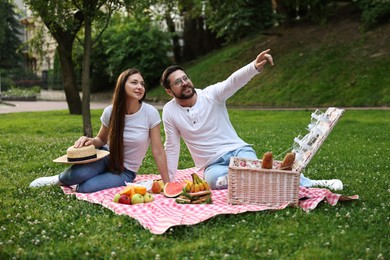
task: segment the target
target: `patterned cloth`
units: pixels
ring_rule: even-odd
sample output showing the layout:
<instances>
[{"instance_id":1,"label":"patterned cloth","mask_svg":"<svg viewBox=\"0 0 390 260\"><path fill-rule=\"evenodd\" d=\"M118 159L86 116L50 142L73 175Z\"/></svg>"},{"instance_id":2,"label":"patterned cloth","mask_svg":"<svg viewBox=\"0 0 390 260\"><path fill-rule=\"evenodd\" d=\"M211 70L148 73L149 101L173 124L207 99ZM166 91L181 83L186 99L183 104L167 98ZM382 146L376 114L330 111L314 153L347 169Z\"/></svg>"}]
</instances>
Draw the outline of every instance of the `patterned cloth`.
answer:
<instances>
[{"instance_id":1,"label":"patterned cloth","mask_svg":"<svg viewBox=\"0 0 390 260\"><path fill-rule=\"evenodd\" d=\"M299 192L299 207L306 211L309 211L315 208L322 201L323 201L330 204L330 205L334 206L336 205L338 201L342 201L355 200L359 198L359 196L357 195L349 196L345 196L340 194L332 193L330 190L322 188L310 188L302 187L301 185Z\"/></svg>"},{"instance_id":2,"label":"patterned cloth","mask_svg":"<svg viewBox=\"0 0 390 260\"><path fill-rule=\"evenodd\" d=\"M279 210L287 207L289 203L276 207L253 205L231 205L227 203L227 190L213 190L212 193L213 204L177 204L173 198L167 198L162 194L154 194L154 201L150 203L139 204L135 205L126 205L113 202L113 196L121 191L123 187L108 189L92 193L78 193L74 191L72 187L61 186L65 194L74 194L78 199L101 205L111 210L117 214L125 214L139 221L140 224L154 234L162 234L167 231L170 227L181 225L191 225L199 223L217 215L224 214L237 214L250 211ZM300 187L299 197L300 197L299 207L306 211L313 210L322 200L333 206L337 204L338 201L359 199L358 195L348 197L339 194L335 194L326 189L310 188ZM188 168L190 169L178 170L177 175L177 181L182 181L186 179L191 179L191 173L195 172L195 168ZM147 175L138 175L135 181L141 181L155 179L159 179L160 175L149 174ZM202 173L198 172L197 174L202 178Z\"/></svg>"}]
</instances>

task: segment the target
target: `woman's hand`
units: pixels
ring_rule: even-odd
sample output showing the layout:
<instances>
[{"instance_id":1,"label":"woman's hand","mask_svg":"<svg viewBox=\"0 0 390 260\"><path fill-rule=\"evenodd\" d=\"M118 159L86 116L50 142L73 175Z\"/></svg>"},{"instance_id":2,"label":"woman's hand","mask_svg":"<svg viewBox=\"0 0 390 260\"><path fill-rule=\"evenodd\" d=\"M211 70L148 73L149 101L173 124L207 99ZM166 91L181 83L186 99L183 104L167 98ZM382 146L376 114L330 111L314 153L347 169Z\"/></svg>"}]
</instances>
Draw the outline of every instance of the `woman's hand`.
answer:
<instances>
[{"instance_id":1,"label":"woman's hand","mask_svg":"<svg viewBox=\"0 0 390 260\"><path fill-rule=\"evenodd\" d=\"M109 131L107 127L102 124L98 134L95 138L88 137L86 136L82 136L77 140L75 141L74 146L75 148L79 148L85 146L93 145L97 148L99 148L103 146L107 143L108 133Z\"/></svg>"},{"instance_id":2,"label":"woman's hand","mask_svg":"<svg viewBox=\"0 0 390 260\"><path fill-rule=\"evenodd\" d=\"M93 144L93 141L94 139L90 137L84 136L80 137L77 141L76 140L74 146L75 148L79 148L85 146L87 146Z\"/></svg>"}]
</instances>

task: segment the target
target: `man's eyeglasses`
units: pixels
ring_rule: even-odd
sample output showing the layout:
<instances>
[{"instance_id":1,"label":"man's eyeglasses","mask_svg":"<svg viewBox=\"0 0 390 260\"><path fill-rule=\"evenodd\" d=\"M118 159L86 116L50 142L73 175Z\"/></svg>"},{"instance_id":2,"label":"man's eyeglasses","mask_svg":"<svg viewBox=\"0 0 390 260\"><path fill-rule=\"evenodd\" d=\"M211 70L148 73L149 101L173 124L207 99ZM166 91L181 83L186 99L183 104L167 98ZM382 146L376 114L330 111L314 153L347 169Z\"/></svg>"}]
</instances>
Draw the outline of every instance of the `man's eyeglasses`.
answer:
<instances>
[{"instance_id":1,"label":"man's eyeglasses","mask_svg":"<svg viewBox=\"0 0 390 260\"><path fill-rule=\"evenodd\" d=\"M184 83L186 83L190 81L190 78L189 77L185 75L186 76L184 76L181 78L176 79L170 86L180 86Z\"/></svg>"}]
</instances>

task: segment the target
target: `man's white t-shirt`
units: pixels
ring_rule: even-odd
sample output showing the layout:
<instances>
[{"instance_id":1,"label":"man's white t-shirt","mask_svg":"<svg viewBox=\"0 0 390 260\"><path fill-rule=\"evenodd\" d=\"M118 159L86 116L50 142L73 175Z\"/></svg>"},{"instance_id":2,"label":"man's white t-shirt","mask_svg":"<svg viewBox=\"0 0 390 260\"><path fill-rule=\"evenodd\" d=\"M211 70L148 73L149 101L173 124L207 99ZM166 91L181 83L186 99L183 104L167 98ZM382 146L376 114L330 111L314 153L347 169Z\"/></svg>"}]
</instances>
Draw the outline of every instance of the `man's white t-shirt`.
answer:
<instances>
[{"instance_id":1,"label":"man's white t-shirt","mask_svg":"<svg viewBox=\"0 0 390 260\"><path fill-rule=\"evenodd\" d=\"M136 172L138 171L146 154L150 140L150 130L156 126L161 122L160 115L156 108L143 102L139 111L134 114L129 115L125 115L125 123L123 136L124 144L124 167L129 170ZM103 113L100 119L104 126L109 127L109 124L112 111L112 104L104 109Z\"/></svg>"},{"instance_id":2,"label":"man's white t-shirt","mask_svg":"<svg viewBox=\"0 0 390 260\"><path fill-rule=\"evenodd\" d=\"M259 73L252 62L232 74L229 78L222 82L217 83L206 88L204 90L196 89L197 96L197 100L194 106L190 107L183 107L173 99L164 106L162 115L166 137L165 146L170 179L173 180L177 169L180 151L180 137L182 137L187 146L197 168L203 169L211 163L226 153L248 145L237 134L230 121L226 105L226 100L242 87L254 76Z\"/></svg>"}]
</instances>

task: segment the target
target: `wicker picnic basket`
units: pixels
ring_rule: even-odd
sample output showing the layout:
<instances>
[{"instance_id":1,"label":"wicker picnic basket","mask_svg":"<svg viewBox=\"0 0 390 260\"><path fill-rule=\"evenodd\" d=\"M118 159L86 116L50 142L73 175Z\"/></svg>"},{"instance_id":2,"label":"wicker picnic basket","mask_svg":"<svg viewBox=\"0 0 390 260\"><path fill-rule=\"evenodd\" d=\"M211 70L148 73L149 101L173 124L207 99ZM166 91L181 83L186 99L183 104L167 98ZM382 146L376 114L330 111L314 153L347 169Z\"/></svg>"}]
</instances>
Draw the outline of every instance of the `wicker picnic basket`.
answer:
<instances>
[{"instance_id":1,"label":"wicker picnic basket","mask_svg":"<svg viewBox=\"0 0 390 260\"><path fill-rule=\"evenodd\" d=\"M299 197L299 188L300 174L307 165L332 130L345 110L331 107L324 113L318 110L312 113L311 122L308 127L309 133L302 138L298 137L294 139L294 143L292 151L297 155L291 171L289 170L281 170L280 167L281 162L274 160L272 169L265 169L261 168L261 160L257 160L234 157L230 159L228 178L228 196L227 201L231 204L247 204L273 206L279 206L287 203L293 206L297 206Z\"/></svg>"},{"instance_id":2,"label":"wicker picnic basket","mask_svg":"<svg viewBox=\"0 0 390 260\"><path fill-rule=\"evenodd\" d=\"M300 172L281 170L275 169L276 165L280 162L274 162L274 169L262 169L261 166L261 160L252 160L243 158L233 157L230 159L228 182L228 202L232 204L249 204L273 206L278 206L286 202L290 202L292 204L297 206L298 202L299 182Z\"/></svg>"}]
</instances>

